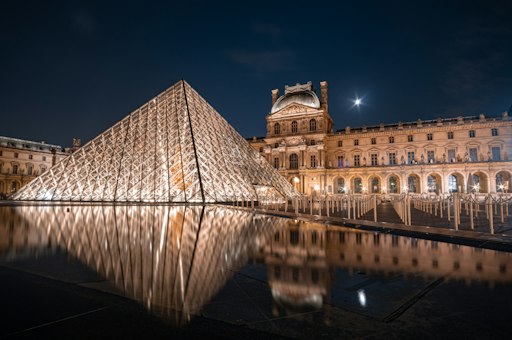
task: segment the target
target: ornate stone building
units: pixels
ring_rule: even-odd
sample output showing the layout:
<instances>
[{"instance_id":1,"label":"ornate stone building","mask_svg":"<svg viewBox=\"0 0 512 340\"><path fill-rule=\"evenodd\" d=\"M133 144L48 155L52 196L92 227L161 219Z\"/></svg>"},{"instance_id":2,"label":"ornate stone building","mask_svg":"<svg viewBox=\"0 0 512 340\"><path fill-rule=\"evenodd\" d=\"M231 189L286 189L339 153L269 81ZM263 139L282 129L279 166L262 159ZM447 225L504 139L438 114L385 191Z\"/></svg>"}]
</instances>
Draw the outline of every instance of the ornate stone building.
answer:
<instances>
[{"instance_id":1,"label":"ornate stone building","mask_svg":"<svg viewBox=\"0 0 512 340\"><path fill-rule=\"evenodd\" d=\"M58 145L48 144L45 142L38 142L0 136L0 196L7 196L15 192L36 177L44 172L70 153L76 148L80 146L80 139L74 139L73 144L73 148L65 149Z\"/></svg>"},{"instance_id":2,"label":"ornate stone building","mask_svg":"<svg viewBox=\"0 0 512 340\"><path fill-rule=\"evenodd\" d=\"M249 139L251 145L302 193L396 193L405 191L417 193L446 193L455 191L464 192L471 190L482 192L510 191L510 178L512 171L512 123L507 111L499 117L488 117L484 115L449 118L390 124L333 130L334 125L328 109L328 86L326 81L320 83L320 99L315 91L311 82L285 87L285 92L281 97L278 90L272 90L272 108L267 117L267 137Z\"/></svg>"}]
</instances>

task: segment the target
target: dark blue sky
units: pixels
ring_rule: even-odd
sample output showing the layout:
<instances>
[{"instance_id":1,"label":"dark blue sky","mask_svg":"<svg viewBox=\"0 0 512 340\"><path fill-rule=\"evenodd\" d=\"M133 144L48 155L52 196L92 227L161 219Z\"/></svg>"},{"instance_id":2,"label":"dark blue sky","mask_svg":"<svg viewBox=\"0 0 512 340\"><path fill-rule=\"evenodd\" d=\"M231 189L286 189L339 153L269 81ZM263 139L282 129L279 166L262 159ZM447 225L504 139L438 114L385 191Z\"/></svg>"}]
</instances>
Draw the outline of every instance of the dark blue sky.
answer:
<instances>
[{"instance_id":1,"label":"dark blue sky","mask_svg":"<svg viewBox=\"0 0 512 340\"><path fill-rule=\"evenodd\" d=\"M216 2L188 1L160 4L156 2L32 1L3 1L0 10L0 66L0 135L37 140L69 146L74 135L86 142L183 77L202 95L244 136L264 136L265 118L271 107L270 89L312 80L318 90L321 79L329 81L329 105L336 129L355 126L484 113L495 116L508 109L512 103L512 1L402 1L359 1L350 2L318 1L259 1L247 5L245 1ZM365 105L359 111L352 109L350 100L356 93L364 98Z\"/></svg>"}]
</instances>

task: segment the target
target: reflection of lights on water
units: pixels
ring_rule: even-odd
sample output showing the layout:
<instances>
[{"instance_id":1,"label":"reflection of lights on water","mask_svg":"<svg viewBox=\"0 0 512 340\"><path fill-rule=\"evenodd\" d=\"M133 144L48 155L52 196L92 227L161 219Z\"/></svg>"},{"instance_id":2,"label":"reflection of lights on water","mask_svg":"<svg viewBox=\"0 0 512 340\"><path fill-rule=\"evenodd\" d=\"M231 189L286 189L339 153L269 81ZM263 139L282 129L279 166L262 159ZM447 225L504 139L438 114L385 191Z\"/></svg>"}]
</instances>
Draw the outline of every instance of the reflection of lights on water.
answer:
<instances>
[{"instance_id":1,"label":"reflection of lights on water","mask_svg":"<svg viewBox=\"0 0 512 340\"><path fill-rule=\"evenodd\" d=\"M365 307L366 305L366 297L365 293L363 289L361 289L357 291L358 295L359 302L362 307Z\"/></svg>"}]
</instances>

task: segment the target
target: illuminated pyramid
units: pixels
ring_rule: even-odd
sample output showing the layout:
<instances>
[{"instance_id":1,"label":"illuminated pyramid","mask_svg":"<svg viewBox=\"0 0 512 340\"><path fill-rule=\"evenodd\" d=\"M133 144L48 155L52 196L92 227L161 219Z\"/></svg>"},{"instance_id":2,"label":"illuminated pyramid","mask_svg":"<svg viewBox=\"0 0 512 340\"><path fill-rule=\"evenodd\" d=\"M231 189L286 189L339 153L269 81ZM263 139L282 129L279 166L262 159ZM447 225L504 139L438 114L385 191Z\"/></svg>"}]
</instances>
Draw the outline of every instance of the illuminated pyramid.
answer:
<instances>
[{"instance_id":1,"label":"illuminated pyramid","mask_svg":"<svg viewBox=\"0 0 512 340\"><path fill-rule=\"evenodd\" d=\"M213 108L186 81L180 81L136 110L24 187L11 198L18 200L129 202L227 202L243 199L256 201L258 188L268 188L285 197L291 197L297 194L294 188L268 164L228 122Z\"/></svg>"}]
</instances>

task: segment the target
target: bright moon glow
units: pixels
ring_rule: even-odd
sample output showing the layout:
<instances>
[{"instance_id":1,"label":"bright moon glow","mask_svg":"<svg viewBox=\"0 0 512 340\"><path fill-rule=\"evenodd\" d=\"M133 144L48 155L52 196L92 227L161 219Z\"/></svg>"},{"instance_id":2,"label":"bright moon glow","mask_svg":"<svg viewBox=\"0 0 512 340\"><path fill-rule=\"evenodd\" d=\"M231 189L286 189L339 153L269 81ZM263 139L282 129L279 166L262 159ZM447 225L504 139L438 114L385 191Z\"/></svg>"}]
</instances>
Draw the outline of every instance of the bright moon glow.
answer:
<instances>
[{"instance_id":1,"label":"bright moon glow","mask_svg":"<svg viewBox=\"0 0 512 340\"><path fill-rule=\"evenodd\" d=\"M356 98L354 102L356 106L360 106L362 102L360 98Z\"/></svg>"}]
</instances>

